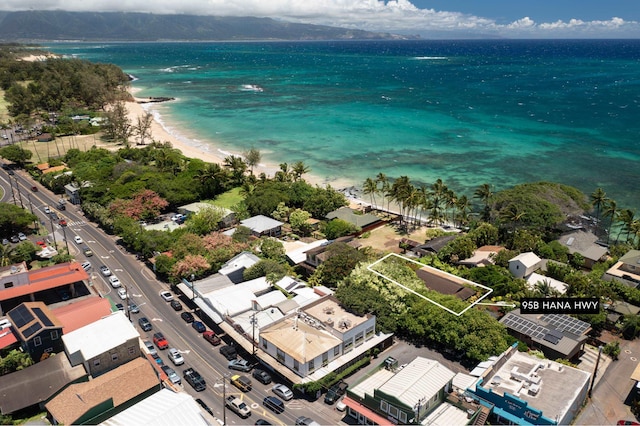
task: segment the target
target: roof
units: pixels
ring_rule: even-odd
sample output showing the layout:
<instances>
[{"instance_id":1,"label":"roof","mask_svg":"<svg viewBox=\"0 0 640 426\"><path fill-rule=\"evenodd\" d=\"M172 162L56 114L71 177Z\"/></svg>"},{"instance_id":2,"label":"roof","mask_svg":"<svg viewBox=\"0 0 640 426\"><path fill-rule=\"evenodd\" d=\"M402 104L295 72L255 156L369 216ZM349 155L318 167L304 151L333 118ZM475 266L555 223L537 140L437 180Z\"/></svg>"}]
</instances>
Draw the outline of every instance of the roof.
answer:
<instances>
[{"instance_id":1,"label":"roof","mask_svg":"<svg viewBox=\"0 0 640 426\"><path fill-rule=\"evenodd\" d=\"M390 379L377 389L385 394L396 398L407 406L412 407L421 399L430 400L453 379L455 373L437 361L421 357L417 357L398 372Z\"/></svg>"},{"instance_id":2,"label":"roof","mask_svg":"<svg viewBox=\"0 0 640 426\"><path fill-rule=\"evenodd\" d=\"M638 364L635 368L633 372L630 377L631 379L636 381L640 381L640 364Z\"/></svg>"},{"instance_id":3,"label":"roof","mask_svg":"<svg viewBox=\"0 0 640 426\"><path fill-rule=\"evenodd\" d=\"M597 245L598 237L593 233L582 230L577 230L562 235L558 238L558 242L564 246L567 247L570 254L578 253L587 259L597 261L601 259L607 252L607 248Z\"/></svg>"},{"instance_id":4,"label":"roof","mask_svg":"<svg viewBox=\"0 0 640 426\"><path fill-rule=\"evenodd\" d=\"M609 308L609 310L618 313L622 315L637 315L640 311L640 307L634 305L623 301L614 301Z\"/></svg>"},{"instance_id":5,"label":"roof","mask_svg":"<svg viewBox=\"0 0 640 426\"><path fill-rule=\"evenodd\" d=\"M294 265L300 263L304 262L306 259L306 253L307 251L327 244L329 240L323 239L317 240L310 243L305 243L300 241L296 241L295 245L291 243L286 243L284 244L286 252L286 255L289 259Z\"/></svg>"},{"instance_id":6,"label":"roof","mask_svg":"<svg viewBox=\"0 0 640 426\"><path fill-rule=\"evenodd\" d=\"M0 411L5 415L13 412L47 400L65 386L87 375L83 365L72 367L65 353L60 353L22 370L9 374L0 377Z\"/></svg>"},{"instance_id":7,"label":"roof","mask_svg":"<svg viewBox=\"0 0 640 426\"><path fill-rule=\"evenodd\" d=\"M16 335L12 332L13 327L9 327L11 328L5 328L4 330L0 331L0 349L4 349L18 342Z\"/></svg>"},{"instance_id":8,"label":"roof","mask_svg":"<svg viewBox=\"0 0 640 426\"><path fill-rule=\"evenodd\" d=\"M340 219L345 221L360 228L364 228L368 226L381 221L379 217L369 213L363 214L356 214L354 210L348 207L341 207L329 213L324 217L331 220L334 219Z\"/></svg>"},{"instance_id":9,"label":"roof","mask_svg":"<svg viewBox=\"0 0 640 426\"><path fill-rule=\"evenodd\" d=\"M8 312L7 314L13 326L13 330L21 341L27 341L39 334L43 330L62 329L62 324L59 320L43 302L24 302Z\"/></svg>"},{"instance_id":10,"label":"roof","mask_svg":"<svg viewBox=\"0 0 640 426\"><path fill-rule=\"evenodd\" d=\"M457 263L462 265L479 266L494 264L493 256L505 248L501 246L488 245L477 248L471 257L460 261Z\"/></svg>"},{"instance_id":11,"label":"roof","mask_svg":"<svg viewBox=\"0 0 640 426\"><path fill-rule=\"evenodd\" d=\"M140 357L116 368L88 382L73 384L59 394L44 406L60 424L73 424L84 415L99 404L112 400L113 407L117 407L152 389L160 384L159 380L153 368L146 358Z\"/></svg>"},{"instance_id":12,"label":"roof","mask_svg":"<svg viewBox=\"0 0 640 426\"><path fill-rule=\"evenodd\" d=\"M42 171L43 174L45 174L62 171L68 168L66 165L61 165L59 166L51 167L47 169ZM49 137L51 137L50 134Z\"/></svg>"},{"instance_id":13,"label":"roof","mask_svg":"<svg viewBox=\"0 0 640 426\"><path fill-rule=\"evenodd\" d=\"M425 284L428 289L447 295L454 295L462 300L466 300L477 293L472 289L454 281L454 278L448 274L433 268L426 268L424 267L417 270L416 274Z\"/></svg>"},{"instance_id":14,"label":"roof","mask_svg":"<svg viewBox=\"0 0 640 426\"><path fill-rule=\"evenodd\" d=\"M342 402L349 407L357 412L362 414L371 420L376 424L382 426L393 426L394 424L392 421L382 416L371 410L362 404L352 399L345 397Z\"/></svg>"},{"instance_id":15,"label":"roof","mask_svg":"<svg viewBox=\"0 0 640 426\"><path fill-rule=\"evenodd\" d=\"M566 289L568 288L568 284L556 279L536 273L532 273L526 280L529 288L535 289L538 282L545 282L549 284L552 288L556 290L562 294L566 293Z\"/></svg>"},{"instance_id":16,"label":"roof","mask_svg":"<svg viewBox=\"0 0 640 426\"><path fill-rule=\"evenodd\" d=\"M526 252L520 254L509 260L509 263L518 261L524 265L527 268L532 267L542 260L533 252Z\"/></svg>"},{"instance_id":17,"label":"roof","mask_svg":"<svg viewBox=\"0 0 640 426\"><path fill-rule=\"evenodd\" d=\"M281 222L263 215L258 215L241 221L242 226L246 227L257 233L262 233L279 227L283 225L283 222Z\"/></svg>"},{"instance_id":18,"label":"roof","mask_svg":"<svg viewBox=\"0 0 640 426\"><path fill-rule=\"evenodd\" d=\"M89 278L87 272L76 262L67 262L35 270L28 271L29 284L0 289L0 301L3 301L30 294L86 280Z\"/></svg>"},{"instance_id":19,"label":"roof","mask_svg":"<svg viewBox=\"0 0 640 426\"><path fill-rule=\"evenodd\" d=\"M252 308L252 301L257 299L257 294L264 293L273 287L268 283L265 277L259 277L259 278L224 288L204 294L201 293L203 298L207 299L210 305L217 313L223 317L226 315L233 316ZM196 290L198 290L197 283Z\"/></svg>"},{"instance_id":20,"label":"roof","mask_svg":"<svg viewBox=\"0 0 640 426\"><path fill-rule=\"evenodd\" d=\"M70 357L75 353L80 352L84 360L89 360L109 350L118 346L131 339L139 337L139 333L123 313L119 311L117 311L97 321L62 336L66 351Z\"/></svg>"},{"instance_id":21,"label":"roof","mask_svg":"<svg viewBox=\"0 0 640 426\"><path fill-rule=\"evenodd\" d=\"M446 236L437 237L430 240L416 247L413 251L420 252L433 252L437 253L439 251L450 242L456 238L457 238L457 235L444 235Z\"/></svg>"},{"instance_id":22,"label":"roof","mask_svg":"<svg viewBox=\"0 0 640 426\"><path fill-rule=\"evenodd\" d=\"M247 251L243 251L226 262L222 266L217 273L227 276L232 275L235 271L241 271L254 265L260 261L260 258L252 253ZM231 278L233 282L238 282L232 278Z\"/></svg>"},{"instance_id":23,"label":"roof","mask_svg":"<svg viewBox=\"0 0 640 426\"><path fill-rule=\"evenodd\" d=\"M619 261L623 263L628 264L638 265L639 268L640 266L640 250L630 250L630 251L621 257L620 257Z\"/></svg>"},{"instance_id":24,"label":"roof","mask_svg":"<svg viewBox=\"0 0 640 426\"><path fill-rule=\"evenodd\" d=\"M304 321L302 314L306 314L314 318L328 327L335 328L340 334L359 325L371 317L371 315L362 316L356 315L345 310L334 296L328 296L320 299L305 306L301 310L301 317Z\"/></svg>"},{"instance_id":25,"label":"roof","mask_svg":"<svg viewBox=\"0 0 640 426\"><path fill-rule=\"evenodd\" d=\"M67 334L82 327L97 321L103 317L111 314L111 305L108 299L100 297L90 297L56 308L52 310L63 326L63 334Z\"/></svg>"},{"instance_id":26,"label":"roof","mask_svg":"<svg viewBox=\"0 0 640 426\"><path fill-rule=\"evenodd\" d=\"M174 392L168 389L164 389L154 394L101 423L104 426L128 426L132 425L143 426L192 426L217 424L207 415L203 413L199 406L191 396L185 392Z\"/></svg>"}]
</instances>

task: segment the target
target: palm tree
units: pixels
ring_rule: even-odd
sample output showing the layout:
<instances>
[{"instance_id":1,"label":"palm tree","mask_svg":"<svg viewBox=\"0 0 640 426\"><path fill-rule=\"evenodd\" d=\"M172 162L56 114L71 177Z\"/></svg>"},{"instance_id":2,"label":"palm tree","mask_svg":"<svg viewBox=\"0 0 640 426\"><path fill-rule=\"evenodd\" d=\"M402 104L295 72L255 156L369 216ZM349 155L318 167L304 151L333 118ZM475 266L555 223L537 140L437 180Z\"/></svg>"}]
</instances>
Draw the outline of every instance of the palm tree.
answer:
<instances>
[{"instance_id":1,"label":"palm tree","mask_svg":"<svg viewBox=\"0 0 640 426\"><path fill-rule=\"evenodd\" d=\"M596 217L598 225L597 228L598 230L600 227L599 218L600 220L600 211L602 207L606 204L607 200L605 191L599 187L590 195L591 205L596 208Z\"/></svg>"},{"instance_id":2,"label":"palm tree","mask_svg":"<svg viewBox=\"0 0 640 426\"><path fill-rule=\"evenodd\" d=\"M14 253L14 249L12 246L8 245L0 245L0 267L5 267L11 265L11 258Z\"/></svg>"},{"instance_id":3,"label":"palm tree","mask_svg":"<svg viewBox=\"0 0 640 426\"><path fill-rule=\"evenodd\" d=\"M224 167L228 168L231 172L233 180L236 185L240 185L244 180L244 174L247 168L247 165L241 157L233 155L229 155L224 160Z\"/></svg>"},{"instance_id":4,"label":"palm tree","mask_svg":"<svg viewBox=\"0 0 640 426\"><path fill-rule=\"evenodd\" d=\"M386 198L389 193L389 182L387 177L384 173L380 172L376 177L375 181L376 183L377 191L383 196L382 207L383 209L384 207L384 198ZM387 209L388 211L388 206Z\"/></svg>"},{"instance_id":5,"label":"palm tree","mask_svg":"<svg viewBox=\"0 0 640 426\"><path fill-rule=\"evenodd\" d=\"M297 180L301 179L302 175L310 172L310 168L302 161L296 161L298 162L294 163L291 169L291 173L294 181L299 181Z\"/></svg>"},{"instance_id":6,"label":"palm tree","mask_svg":"<svg viewBox=\"0 0 640 426\"><path fill-rule=\"evenodd\" d=\"M375 193L377 192L377 185L375 181L371 178L367 178L364 182L363 187L363 193L366 194L370 195L372 207L376 207Z\"/></svg>"},{"instance_id":7,"label":"palm tree","mask_svg":"<svg viewBox=\"0 0 640 426\"><path fill-rule=\"evenodd\" d=\"M259 165L262 157L260 151L257 149L252 147L247 151L243 154L246 163L250 170L250 173L253 177L253 171L255 166Z\"/></svg>"},{"instance_id":8,"label":"palm tree","mask_svg":"<svg viewBox=\"0 0 640 426\"><path fill-rule=\"evenodd\" d=\"M607 245L609 242L610 236L613 223L616 221L617 217L618 210L617 209L617 205L616 201L612 199L608 199L604 209L603 214L602 212L603 217L608 217L610 220L608 229L607 234Z\"/></svg>"},{"instance_id":9,"label":"palm tree","mask_svg":"<svg viewBox=\"0 0 640 426\"><path fill-rule=\"evenodd\" d=\"M509 204L508 206L500 211L500 218L512 224L513 229L515 229L517 224L525 215L525 213L521 211L518 205L514 204Z\"/></svg>"},{"instance_id":10,"label":"palm tree","mask_svg":"<svg viewBox=\"0 0 640 426\"><path fill-rule=\"evenodd\" d=\"M289 182L292 180L291 177L291 171L289 166L287 162L279 164L280 170L276 172L274 178L276 181L283 182Z\"/></svg>"},{"instance_id":11,"label":"palm tree","mask_svg":"<svg viewBox=\"0 0 640 426\"><path fill-rule=\"evenodd\" d=\"M457 203L457 196L454 191L448 188L445 194L445 199L446 207L451 210L451 219L454 226L456 226L455 218Z\"/></svg>"},{"instance_id":12,"label":"palm tree","mask_svg":"<svg viewBox=\"0 0 640 426\"><path fill-rule=\"evenodd\" d=\"M226 171L217 163L207 163L204 168L198 171L196 176L205 189L205 194L210 195L218 194L224 190L228 177Z\"/></svg>"},{"instance_id":13,"label":"palm tree","mask_svg":"<svg viewBox=\"0 0 640 426\"><path fill-rule=\"evenodd\" d=\"M488 183L484 183L474 191L474 198L478 198L483 202L484 206L483 221L490 221L490 203L492 196L493 198L493 193L491 187Z\"/></svg>"},{"instance_id":14,"label":"palm tree","mask_svg":"<svg viewBox=\"0 0 640 426\"><path fill-rule=\"evenodd\" d=\"M401 226L402 226L404 219L404 214L406 206L408 200L410 195L410 184L408 176L402 176L396 179L391 187L391 196L394 201L397 202L400 208Z\"/></svg>"},{"instance_id":15,"label":"palm tree","mask_svg":"<svg viewBox=\"0 0 640 426\"><path fill-rule=\"evenodd\" d=\"M469 221L470 203L466 195L462 195L458 200L456 206L459 212L458 216L459 222L461 226L466 225Z\"/></svg>"},{"instance_id":16,"label":"palm tree","mask_svg":"<svg viewBox=\"0 0 640 426\"><path fill-rule=\"evenodd\" d=\"M635 219L635 212L630 209L622 209L618 215L618 219L623 225L618 233L617 238L618 239L622 231L626 231L627 235L627 241L629 240L630 234L632 230L632 226Z\"/></svg>"}]
</instances>

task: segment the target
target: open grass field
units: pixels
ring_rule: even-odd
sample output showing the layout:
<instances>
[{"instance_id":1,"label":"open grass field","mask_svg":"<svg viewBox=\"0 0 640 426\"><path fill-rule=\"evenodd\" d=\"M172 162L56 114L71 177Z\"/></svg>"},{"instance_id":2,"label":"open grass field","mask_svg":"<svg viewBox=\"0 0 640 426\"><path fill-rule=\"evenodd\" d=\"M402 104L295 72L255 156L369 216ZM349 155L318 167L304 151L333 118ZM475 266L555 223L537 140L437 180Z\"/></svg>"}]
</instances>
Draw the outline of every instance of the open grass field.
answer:
<instances>
[{"instance_id":1,"label":"open grass field","mask_svg":"<svg viewBox=\"0 0 640 426\"><path fill-rule=\"evenodd\" d=\"M224 193L219 195L216 199L213 204L217 206L229 209L233 206L241 202L245 198L240 195L240 188L235 188Z\"/></svg>"}]
</instances>

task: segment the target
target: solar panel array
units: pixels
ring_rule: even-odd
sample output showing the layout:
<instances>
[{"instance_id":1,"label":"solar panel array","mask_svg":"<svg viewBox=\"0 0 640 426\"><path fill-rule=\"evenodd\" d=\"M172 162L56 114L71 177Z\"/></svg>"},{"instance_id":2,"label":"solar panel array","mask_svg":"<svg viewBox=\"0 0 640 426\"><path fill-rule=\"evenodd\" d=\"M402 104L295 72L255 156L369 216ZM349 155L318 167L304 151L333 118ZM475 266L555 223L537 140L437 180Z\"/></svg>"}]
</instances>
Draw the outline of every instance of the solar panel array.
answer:
<instances>
[{"instance_id":1,"label":"solar panel array","mask_svg":"<svg viewBox=\"0 0 640 426\"><path fill-rule=\"evenodd\" d=\"M50 318L39 308L35 307L31 309L33 310L33 311L44 326L49 327L54 325Z\"/></svg>"},{"instance_id":2,"label":"solar panel array","mask_svg":"<svg viewBox=\"0 0 640 426\"><path fill-rule=\"evenodd\" d=\"M30 337L35 333L41 329L42 329L42 325L38 322L36 322L24 330L23 329L22 335L23 333L24 337L28 339Z\"/></svg>"},{"instance_id":3,"label":"solar panel array","mask_svg":"<svg viewBox=\"0 0 640 426\"><path fill-rule=\"evenodd\" d=\"M534 338L542 339L550 331L547 328L525 318L521 317L517 315L507 315L503 321L505 325L521 333Z\"/></svg>"},{"instance_id":4,"label":"solar panel array","mask_svg":"<svg viewBox=\"0 0 640 426\"><path fill-rule=\"evenodd\" d=\"M581 336L585 332L591 327L589 323L580 320L572 317L568 315L552 314L546 314L541 317L541 321L543 321L548 324L552 326L556 329L560 331L565 331L573 334L577 336Z\"/></svg>"},{"instance_id":5,"label":"solar panel array","mask_svg":"<svg viewBox=\"0 0 640 426\"><path fill-rule=\"evenodd\" d=\"M34 318L31 312L23 305L19 305L16 309L12 311L10 316L16 328L19 329L21 328L33 320Z\"/></svg>"}]
</instances>

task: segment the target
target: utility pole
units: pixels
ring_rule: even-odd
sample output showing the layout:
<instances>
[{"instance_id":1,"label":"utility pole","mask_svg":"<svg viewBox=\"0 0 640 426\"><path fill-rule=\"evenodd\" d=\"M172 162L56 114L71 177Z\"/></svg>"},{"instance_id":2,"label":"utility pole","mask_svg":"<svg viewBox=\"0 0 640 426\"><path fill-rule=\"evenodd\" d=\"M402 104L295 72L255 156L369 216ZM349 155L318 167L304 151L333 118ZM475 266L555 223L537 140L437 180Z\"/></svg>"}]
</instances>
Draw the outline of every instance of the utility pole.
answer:
<instances>
[{"instance_id":1,"label":"utility pole","mask_svg":"<svg viewBox=\"0 0 640 426\"><path fill-rule=\"evenodd\" d=\"M223 425L226 426L227 422L226 421L226 381L227 373L224 373L223 376Z\"/></svg>"},{"instance_id":2,"label":"utility pole","mask_svg":"<svg viewBox=\"0 0 640 426\"><path fill-rule=\"evenodd\" d=\"M21 195L19 184L15 175L14 176L15 184L18 195L18 197L20 202L21 208L25 209L24 208L24 207Z\"/></svg>"},{"instance_id":3,"label":"utility pole","mask_svg":"<svg viewBox=\"0 0 640 426\"><path fill-rule=\"evenodd\" d=\"M126 285L122 284L122 285L125 290L126 298L125 303L126 301L126 305L125 308L127 317L130 322L131 322L130 302L129 297L128 289L127 289Z\"/></svg>"},{"instance_id":4,"label":"utility pole","mask_svg":"<svg viewBox=\"0 0 640 426\"><path fill-rule=\"evenodd\" d=\"M603 350L603 346L601 344L598 348L598 355L594 369L590 386L588 393L589 398L591 398L594 385L601 356Z\"/></svg>"},{"instance_id":5,"label":"utility pole","mask_svg":"<svg viewBox=\"0 0 640 426\"><path fill-rule=\"evenodd\" d=\"M255 356L256 354L255 334L256 326L256 317L257 311L254 311L254 312L251 319L252 327L252 355Z\"/></svg>"}]
</instances>

